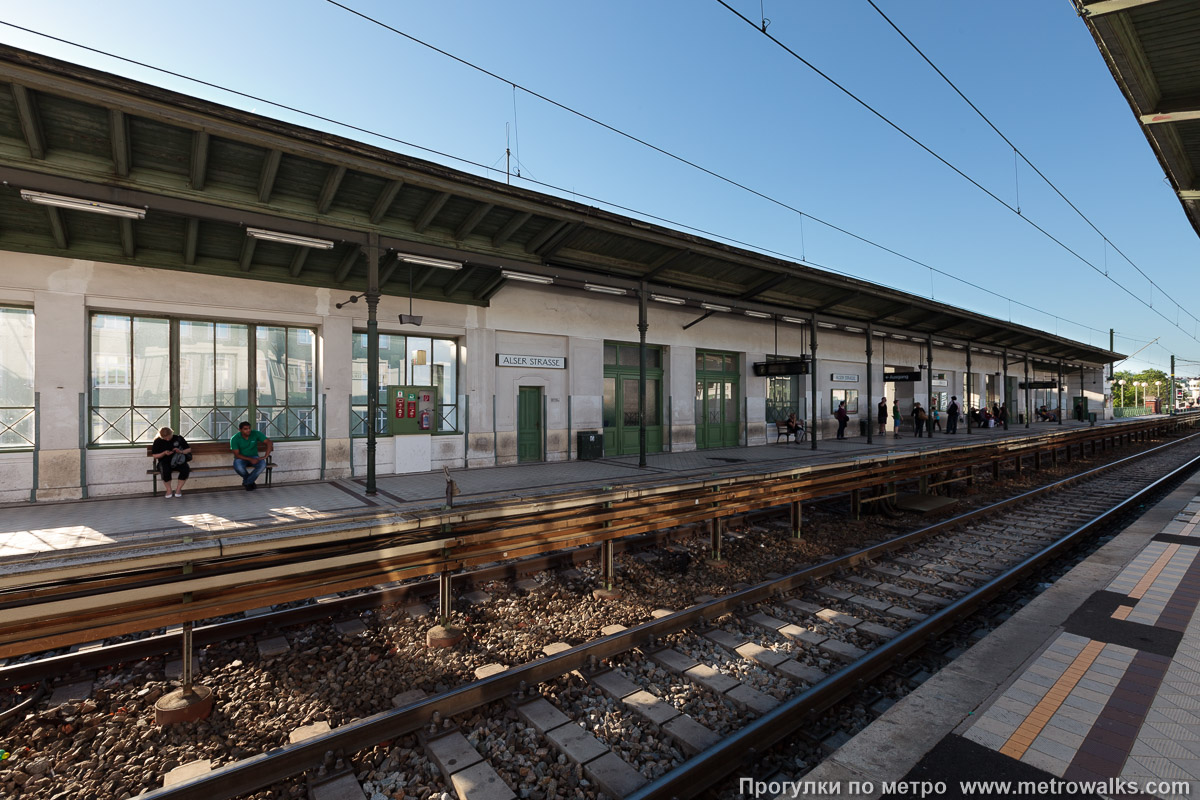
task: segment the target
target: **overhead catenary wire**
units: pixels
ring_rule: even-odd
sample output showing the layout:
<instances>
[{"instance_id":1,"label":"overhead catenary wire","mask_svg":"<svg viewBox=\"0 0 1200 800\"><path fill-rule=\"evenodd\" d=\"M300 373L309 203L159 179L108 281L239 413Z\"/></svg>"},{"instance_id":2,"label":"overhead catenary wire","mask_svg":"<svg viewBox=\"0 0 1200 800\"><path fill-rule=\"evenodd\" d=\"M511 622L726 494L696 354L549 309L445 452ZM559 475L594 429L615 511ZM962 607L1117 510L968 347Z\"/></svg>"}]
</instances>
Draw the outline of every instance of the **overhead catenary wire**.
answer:
<instances>
[{"instance_id":1,"label":"overhead catenary wire","mask_svg":"<svg viewBox=\"0 0 1200 800\"><path fill-rule=\"evenodd\" d=\"M1155 281L1119 248L1060 190L1058 186L1043 173L959 88L879 7L873 0L866 1L896 32L959 96L1013 151L1023 161L1096 233L1101 237L1106 248L1110 246L1155 288L1159 289L1160 293L1167 294ZM1196 321L1200 321L1197 317L1172 298L1177 308ZM1107 278L1108 274L1106 262L1104 273ZM1020 213L1018 193L1018 213Z\"/></svg>"},{"instance_id":2,"label":"overhead catenary wire","mask_svg":"<svg viewBox=\"0 0 1200 800\"><path fill-rule=\"evenodd\" d=\"M1096 334L1102 334L1106 331L1063 317L1008 296L914 258L780 201L555 101L387 25L376 22L389 30L534 96L719 179L783 207L805 217L852 238L986 294L1018 305L1033 312ZM259 103L263 103L306 117L488 171L492 166L324 115L145 62L6 21L0 20L2 25L100 55L174 77ZM583 199L615 209L787 260L795 261L847 277L858 277L851 272L826 264L746 242L733 237L650 213L525 176L519 176L527 183L558 192L575 194ZM371 21L376 21L333 0L325 1ZM905 291L900 287L880 283L888 288Z\"/></svg>"},{"instance_id":3,"label":"overhead catenary wire","mask_svg":"<svg viewBox=\"0 0 1200 800\"><path fill-rule=\"evenodd\" d=\"M1173 322L1160 311L1147 302L1131 289L1104 272L1085 257L986 187L854 93L817 67L775 36L758 28L754 22L724 0L715 1L862 107L890 127L992 199L1024 221L1052 242L1100 275L1108 279L1111 283L1199 344L1200 340Z\"/></svg>"}]
</instances>

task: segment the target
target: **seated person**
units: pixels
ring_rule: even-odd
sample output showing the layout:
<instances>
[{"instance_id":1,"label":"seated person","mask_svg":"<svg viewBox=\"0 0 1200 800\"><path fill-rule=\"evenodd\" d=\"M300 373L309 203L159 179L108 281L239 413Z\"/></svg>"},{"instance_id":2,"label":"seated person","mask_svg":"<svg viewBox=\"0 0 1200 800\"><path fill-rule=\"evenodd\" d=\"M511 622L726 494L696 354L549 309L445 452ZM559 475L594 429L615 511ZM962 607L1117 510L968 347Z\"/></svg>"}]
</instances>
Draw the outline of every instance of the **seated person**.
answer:
<instances>
[{"instance_id":1,"label":"seated person","mask_svg":"<svg viewBox=\"0 0 1200 800\"><path fill-rule=\"evenodd\" d=\"M165 498L182 498L182 490L190 474L190 467L185 459L180 459L178 464L173 463L175 455L183 455L190 459L191 449L184 437L174 434L170 427L162 427L152 445L152 455L165 485ZM172 472L178 472L178 482L172 491Z\"/></svg>"},{"instance_id":2,"label":"seated person","mask_svg":"<svg viewBox=\"0 0 1200 800\"><path fill-rule=\"evenodd\" d=\"M256 490L255 481L267 466L268 459L273 449L273 443L260 431L252 430L250 422L244 421L239 424L239 432L230 439L230 446L234 456L233 468L243 479L243 487L248 491ZM266 453L260 457L258 452L259 442L265 443Z\"/></svg>"},{"instance_id":3,"label":"seated person","mask_svg":"<svg viewBox=\"0 0 1200 800\"><path fill-rule=\"evenodd\" d=\"M790 413L785 423L787 433L790 435L795 435L799 439L799 434L803 427L802 423L797 420L795 413Z\"/></svg>"}]
</instances>

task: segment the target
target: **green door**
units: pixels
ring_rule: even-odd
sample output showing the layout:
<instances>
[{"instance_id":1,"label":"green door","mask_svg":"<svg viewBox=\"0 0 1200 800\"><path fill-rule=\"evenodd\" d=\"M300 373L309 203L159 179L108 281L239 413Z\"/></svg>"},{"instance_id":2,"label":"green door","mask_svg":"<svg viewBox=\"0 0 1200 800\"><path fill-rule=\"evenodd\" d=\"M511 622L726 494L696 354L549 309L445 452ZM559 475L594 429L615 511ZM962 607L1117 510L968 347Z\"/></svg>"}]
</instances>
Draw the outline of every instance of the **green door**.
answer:
<instances>
[{"instance_id":1,"label":"green door","mask_svg":"<svg viewBox=\"0 0 1200 800\"><path fill-rule=\"evenodd\" d=\"M734 446L740 444L739 430L738 371L736 354L711 351L697 351L697 360L695 409L696 421L696 445L698 449Z\"/></svg>"},{"instance_id":2,"label":"green door","mask_svg":"<svg viewBox=\"0 0 1200 800\"><path fill-rule=\"evenodd\" d=\"M638 410L639 374L639 350L637 345L605 342L605 368L603 404L604 452L606 456L637 454L639 450L639 421ZM651 347L647 353L645 417L647 453L662 451L663 437L661 407L662 385L662 354L660 348Z\"/></svg>"},{"instance_id":3,"label":"green door","mask_svg":"<svg viewBox=\"0 0 1200 800\"><path fill-rule=\"evenodd\" d=\"M543 440L542 423L542 389L538 387L519 387L517 423L517 435L518 462L536 462L542 460L542 444Z\"/></svg>"}]
</instances>

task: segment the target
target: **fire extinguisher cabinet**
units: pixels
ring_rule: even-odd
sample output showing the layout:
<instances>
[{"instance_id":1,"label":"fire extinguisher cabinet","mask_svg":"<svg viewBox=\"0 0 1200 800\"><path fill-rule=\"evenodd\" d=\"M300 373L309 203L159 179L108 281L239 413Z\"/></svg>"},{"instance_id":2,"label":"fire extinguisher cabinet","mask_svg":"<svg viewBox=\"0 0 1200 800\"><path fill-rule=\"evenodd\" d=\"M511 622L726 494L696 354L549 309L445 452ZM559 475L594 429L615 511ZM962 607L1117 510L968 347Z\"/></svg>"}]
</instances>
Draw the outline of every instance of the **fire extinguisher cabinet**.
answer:
<instances>
[{"instance_id":1,"label":"fire extinguisher cabinet","mask_svg":"<svg viewBox=\"0 0 1200 800\"><path fill-rule=\"evenodd\" d=\"M425 386L401 386L393 385L388 387L388 399L387 414L390 433L394 435L413 435L433 433L436 426L437 410L435 387Z\"/></svg>"}]
</instances>

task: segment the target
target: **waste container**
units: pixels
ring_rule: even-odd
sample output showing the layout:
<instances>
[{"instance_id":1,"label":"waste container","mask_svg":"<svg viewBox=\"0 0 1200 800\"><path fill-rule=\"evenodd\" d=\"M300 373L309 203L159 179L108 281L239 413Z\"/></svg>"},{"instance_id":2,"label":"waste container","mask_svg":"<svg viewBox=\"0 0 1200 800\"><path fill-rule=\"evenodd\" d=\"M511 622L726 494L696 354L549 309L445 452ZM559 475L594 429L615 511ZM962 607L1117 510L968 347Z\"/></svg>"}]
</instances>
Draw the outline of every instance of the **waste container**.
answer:
<instances>
[{"instance_id":1,"label":"waste container","mask_svg":"<svg viewBox=\"0 0 1200 800\"><path fill-rule=\"evenodd\" d=\"M581 431L577 433L577 458L580 460L591 460L601 458L603 454L603 433L599 431Z\"/></svg>"},{"instance_id":2,"label":"waste container","mask_svg":"<svg viewBox=\"0 0 1200 800\"><path fill-rule=\"evenodd\" d=\"M864 419L861 419L858 421L859 425L859 436L863 437L867 437L868 427L868 421Z\"/></svg>"},{"instance_id":3,"label":"waste container","mask_svg":"<svg viewBox=\"0 0 1200 800\"><path fill-rule=\"evenodd\" d=\"M1095 426L1097 419L1097 412L1088 412L1089 423L1091 426Z\"/></svg>"}]
</instances>

